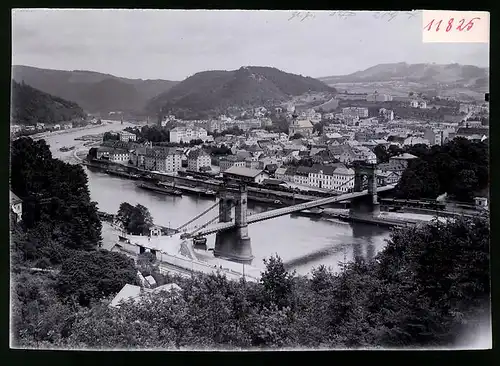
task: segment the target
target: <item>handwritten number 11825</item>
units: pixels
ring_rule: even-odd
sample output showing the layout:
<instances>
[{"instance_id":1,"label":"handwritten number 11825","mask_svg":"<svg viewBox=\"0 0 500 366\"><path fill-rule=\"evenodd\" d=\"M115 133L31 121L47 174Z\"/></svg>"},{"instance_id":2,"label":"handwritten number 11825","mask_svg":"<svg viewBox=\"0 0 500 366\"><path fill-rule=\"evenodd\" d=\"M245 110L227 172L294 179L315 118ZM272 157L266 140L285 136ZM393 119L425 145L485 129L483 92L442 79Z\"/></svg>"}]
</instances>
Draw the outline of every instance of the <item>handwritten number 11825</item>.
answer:
<instances>
[{"instance_id":1,"label":"handwritten number 11825","mask_svg":"<svg viewBox=\"0 0 500 366\"><path fill-rule=\"evenodd\" d=\"M443 24L443 20L436 21L436 19L432 19L424 28L424 30L431 31L434 25L435 27L435 31L438 32L443 29L447 32L450 32L454 27L454 18L450 18L447 23ZM458 26L456 26L456 30L461 31L470 31L474 25L476 20L480 20L479 16L471 19L465 24L466 20L462 19L458 22Z\"/></svg>"}]
</instances>

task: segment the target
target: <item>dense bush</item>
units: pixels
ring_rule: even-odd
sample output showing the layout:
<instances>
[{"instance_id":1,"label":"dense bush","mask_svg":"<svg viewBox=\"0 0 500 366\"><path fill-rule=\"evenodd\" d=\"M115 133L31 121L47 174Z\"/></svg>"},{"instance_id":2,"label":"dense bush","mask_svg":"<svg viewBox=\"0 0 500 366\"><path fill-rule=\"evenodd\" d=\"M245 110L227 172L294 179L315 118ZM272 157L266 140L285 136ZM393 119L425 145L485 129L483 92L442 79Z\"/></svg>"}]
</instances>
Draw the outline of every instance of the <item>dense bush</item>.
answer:
<instances>
[{"instance_id":1,"label":"dense bush","mask_svg":"<svg viewBox=\"0 0 500 366\"><path fill-rule=\"evenodd\" d=\"M44 140L34 141L30 138L19 138L12 143L11 156L11 190L23 200L23 223L27 231L17 237L24 251L41 250L41 248L60 247L75 249L94 249L101 240L101 223L98 217L96 203L90 201L90 196L87 184L87 177L81 166L68 164L52 157L48 146Z\"/></svg>"},{"instance_id":2,"label":"dense bush","mask_svg":"<svg viewBox=\"0 0 500 366\"><path fill-rule=\"evenodd\" d=\"M28 346L33 338L50 346L112 348L214 348L229 349L255 347L260 348L291 347L323 348L352 347L451 347L464 332L475 327L480 317L489 316L489 227L486 219L478 219L443 223L434 222L422 227L407 228L394 232L386 248L373 259L344 264L340 273L334 273L322 266L313 271L310 279L287 272L278 256L270 258L260 283L231 281L221 274L194 276L190 278L165 278L153 269L153 274L159 284L175 281L183 288L178 294L161 293L147 296L138 303L129 302L116 309L108 308L108 301L93 304L90 309L79 308L74 317L69 316L68 305L38 293L52 290L40 285L32 296L21 287L18 291L17 300L23 309L32 302L31 308L54 313L53 318L67 325L63 333L61 324L46 320L42 327L52 326L57 337L18 321L18 342ZM78 293L93 285L92 295L97 297L117 292L122 284L113 278L116 260L106 259L106 270L96 270L101 262L97 261L80 266L76 256L71 262L74 269L64 271L64 276ZM31 312L23 312L24 321L32 325ZM117 286L109 287L107 278ZM103 252L99 261L108 255Z\"/></svg>"},{"instance_id":3,"label":"dense bush","mask_svg":"<svg viewBox=\"0 0 500 366\"><path fill-rule=\"evenodd\" d=\"M134 265L134 261L123 254L111 252L103 250L98 251L90 252L77 251L63 262L58 278L57 289L64 300L73 300L83 306L89 306L91 301L100 299L119 292L126 283L132 284L136 283L137 272Z\"/></svg>"},{"instance_id":4,"label":"dense bush","mask_svg":"<svg viewBox=\"0 0 500 366\"><path fill-rule=\"evenodd\" d=\"M149 211L145 206L138 204L135 206L131 205L124 201L120 206L116 218L123 226L127 232L136 235L145 235L149 234L149 230L153 225L153 220L151 215Z\"/></svg>"},{"instance_id":5,"label":"dense bush","mask_svg":"<svg viewBox=\"0 0 500 366\"><path fill-rule=\"evenodd\" d=\"M419 157L411 162L399 181L397 188L399 196L407 198L434 198L443 193L447 193L461 201L472 201L474 193L488 187L489 179L489 168L488 145L483 142L473 142L463 138L456 138L442 146L435 145L430 148L424 145L417 145L406 148L406 152L410 153Z\"/></svg>"}]
</instances>

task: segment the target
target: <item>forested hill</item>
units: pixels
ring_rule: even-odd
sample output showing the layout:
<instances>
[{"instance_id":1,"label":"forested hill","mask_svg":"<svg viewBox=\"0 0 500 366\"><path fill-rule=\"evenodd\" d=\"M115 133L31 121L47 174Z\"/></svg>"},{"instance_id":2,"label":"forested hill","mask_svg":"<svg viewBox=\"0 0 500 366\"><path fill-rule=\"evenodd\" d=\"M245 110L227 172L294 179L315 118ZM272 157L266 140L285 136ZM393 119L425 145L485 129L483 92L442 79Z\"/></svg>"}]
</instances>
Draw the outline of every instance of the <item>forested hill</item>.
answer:
<instances>
[{"instance_id":1,"label":"forested hill","mask_svg":"<svg viewBox=\"0 0 500 366\"><path fill-rule=\"evenodd\" d=\"M230 107L241 107L264 106L285 101L292 96L296 96L310 91L335 93L335 89L314 78L287 73L275 68L250 66L231 71L207 71L194 74L165 92L152 99L148 106L149 112L157 112L163 109L173 112L181 111L194 112L221 112Z\"/></svg>"},{"instance_id":2,"label":"forested hill","mask_svg":"<svg viewBox=\"0 0 500 366\"><path fill-rule=\"evenodd\" d=\"M18 83L12 80L11 109L11 124L29 125L33 125L39 122L49 124L53 124L61 122L81 119L85 117L83 109L76 103L62 99L41 91L23 83Z\"/></svg>"},{"instance_id":3,"label":"forested hill","mask_svg":"<svg viewBox=\"0 0 500 366\"><path fill-rule=\"evenodd\" d=\"M72 70L74 71L44 69L20 65L14 65L12 69L12 78L18 82L22 81L38 89L67 100L76 101L86 112L105 114L112 111L123 111L129 113L142 113L145 105L150 99L167 90L178 82L167 80L157 79L153 80L131 79L97 72L82 70Z\"/></svg>"},{"instance_id":4,"label":"forested hill","mask_svg":"<svg viewBox=\"0 0 500 366\"><path fill-rule=\"evenodd\" d=\"M380 82L399 81L416 82L428 85L440 84L459 85L470 88L477 89L488 88L489 73L489 69L470 65L450 64L441 65L424 63L416 64L409 64L403 62L399 63L379 64L364 70L347 75L339 76L329 76L318 79L330 85L338 83L369 82Z\"/></svg>"}]
</instances>

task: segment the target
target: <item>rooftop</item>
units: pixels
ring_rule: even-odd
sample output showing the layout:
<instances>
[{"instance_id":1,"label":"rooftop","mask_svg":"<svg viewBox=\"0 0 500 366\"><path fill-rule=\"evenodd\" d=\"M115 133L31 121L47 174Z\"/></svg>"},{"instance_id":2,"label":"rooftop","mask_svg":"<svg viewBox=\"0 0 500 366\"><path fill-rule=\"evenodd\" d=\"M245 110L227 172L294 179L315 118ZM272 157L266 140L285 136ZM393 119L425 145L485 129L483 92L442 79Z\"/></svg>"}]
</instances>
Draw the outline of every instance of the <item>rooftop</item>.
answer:
<instances>
[{"instance_id":1,"label":"rooftop","mask_svg":"<svg viewBox=\"0 0 500 366\"><path fill-rule=\"evenodd\" d=\"M143 288L135 285L125 284L118 294L114 297L110 304L111 307L119 307L121 302L132 300L135 302L139 301L142 295L147 294L153 293L157 293L162 291L181 290L181 289L178 285L174 283L170 283L158 287L154 289Z\"/></svg>"},{"instance_id":2,"label":"rooftop","mask_svg":"<svg viewBox=\"0 0 500 366\"><path fill-rule=\"evenodd\" d=\"M223 173L223 174L227 174L254 178L256 177L263 172L263 170L258 169L254 169L243 167L232 166Z\"/></svg>"},{"instance_id":3,"label":"rooftop","mask_svg":"<svg viewBox=\"0 0 500 366\"><path fill-rule=\"evenodd\" d=\"M22 200L16 195L11 191L10 192L10 198L11 204L14 204L22 202Z\"/></svg>"},{"instance_id":4,"label":"rooftop","mask_svg":"<svg viewBox=\"0 0 500 366\"><path fill-rule=\"evenodd\" d=\"M397 156L391 157L391 159L406 160L413 159L417 159L418 157L414 155L408 153L404 153Z\"/></svg>"},{"instance_id":5,"label":"rooftop","mask_svg":"<svg viewBox=\"0 0 500 366\"><path fill-rule=\"evenodd\" d=\"M209 154L202 149L194 149L196 150L191 150L188 155L188 158L191 159L196 159L199 157L205 156L209 156Z\"/></svg>"}]
</instances>

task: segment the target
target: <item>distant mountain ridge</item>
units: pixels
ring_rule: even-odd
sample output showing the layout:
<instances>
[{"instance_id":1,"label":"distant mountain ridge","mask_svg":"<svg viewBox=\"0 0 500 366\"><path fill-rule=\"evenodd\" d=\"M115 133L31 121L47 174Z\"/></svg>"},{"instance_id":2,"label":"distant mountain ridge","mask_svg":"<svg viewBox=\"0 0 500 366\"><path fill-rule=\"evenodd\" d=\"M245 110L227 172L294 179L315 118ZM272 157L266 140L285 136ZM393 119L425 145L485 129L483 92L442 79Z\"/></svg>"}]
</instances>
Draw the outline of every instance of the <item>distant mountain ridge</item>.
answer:
<instances>
[{"instance_id":1,"label":"distant mountain ridge","mask_svg":"<svg viewBox=\"0 0 500 366\"><path fill-rule=\"evenodd\" d=\"M41 123L54 124L61 122L83 119L86 115L83 110L78 104L46 93L23 83L18 83L12 80L11 109L11 123L21 125L34 125L39 122Z\"/></svg>"},{"instance_id":2,"label":"distant mountain ridge","mask_svg":"<svg viewBox=\"0 0 500 366\"><path fill-rule=\"evenodd\" d=\"M335 89L314 78L284 72L275 68L267 67L247 66L237 70L227 71L216 70L199 72L189 77L165 92L152 99L147 107L148 111L157 112L161 110L166 111L209 112L220 112L232 107L249 107L263 105L268 105L285 101L294 96L300 95L309 91L318 92L330 92L335 93Z\"/></svg>"},{"instance_id":3,"label":"distant mountain ridge","mask_svg":"<svg viewBox=\"0 0 500 366\"><path fill-rule=\"evenodd\" d=\"M402 63L379 64L364 70L355 72L347 75L322 77L318 79L330 85L337 83L362 82L373 82L396 81L398 80L410 82L417 82L430 85L435 84L454 84L478 88L487 88L489 83L489 69L470 65L450 64L432 64L426 63L412 64Z\"/></svg>"},{"instance_id":4,"label":"distant mountain ridge","mask_svg":"<svg viewBox=\"0 0 500 366\"><path fill-rule=\"evenodd\" d=\"M178 82L174 81L157 79L154 80L130 79L92 71L78 70L71 71L44 69L27 66L15 65L12 69L12 78L18 82L24 82L37 89L64 99L76 102L89 113L107 113L113 111L142 112L147 103L150 99L167 90Z\"/></svg>"}]
</instances>

